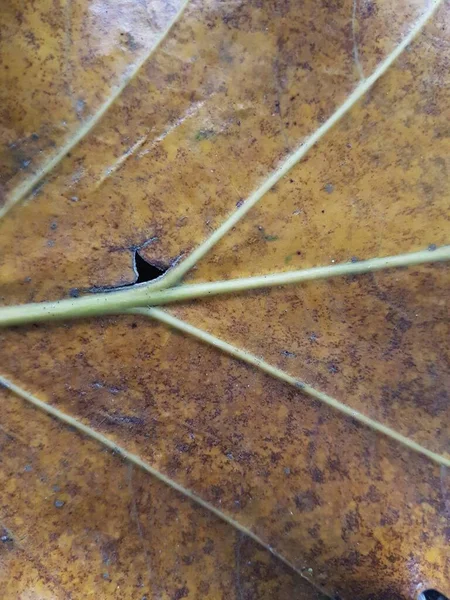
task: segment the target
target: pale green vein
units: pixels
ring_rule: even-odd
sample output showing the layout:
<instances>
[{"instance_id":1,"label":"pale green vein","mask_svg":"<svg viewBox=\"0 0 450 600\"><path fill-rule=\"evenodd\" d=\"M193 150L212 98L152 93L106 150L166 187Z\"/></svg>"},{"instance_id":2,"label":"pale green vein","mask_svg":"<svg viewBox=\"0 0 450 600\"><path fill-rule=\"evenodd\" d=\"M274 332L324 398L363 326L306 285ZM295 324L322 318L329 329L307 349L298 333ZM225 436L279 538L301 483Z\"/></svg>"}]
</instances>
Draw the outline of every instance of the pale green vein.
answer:
<instances>
[{"instance_id":1,"label":"pale green vein","mask_svg":"<svg viewBox=\"0 0 450 600\"><path fill-rule=\"evenodd\" d=\"M57 153L44 164L38 168L34 174L16 187L7 198L5 204L0 209L0 219L16 204L21 201L38 185L40 181L52 171L61 161L94 127L98 123L120 95L129 83L134 79L138 72L144 64L152 55L165 39L172 28L180 18L190 0L183 0L182 4L165 29L160 34L147 54L146 54L134 65L132 69L122 81L111 89L109 97L101 106L98 111L85 121L84 123L66 143L59 149Z\"/></svg>"},{"instance_id":2,"label":"pale green vein","mask_svg":"<svg viewBox=\"0 0 450 600\"><path fill-rule=\"evenodd\" d=\"M258 201L308 153L310 149L318 143L359 100L366 94L379 78L383 76L404 50L411 43L424 27L444 0L435 0L423 15L416 22L412 29L370 76L363 80L359 84L340 107L309 137L274 171L260 185L245 201L237 210L233 213L201 244L184 260L164 276L162 283L164 287L168 287L179 281L191 269L231 230Z\"/></svg>"},{"instance_id":3,"label":"pale green vein","mask_svg":"<svg viewBox=\"0 0 450 600\"><path fill-rule=\"evenodd\" d=\"M104 314L114 314L133 307L165 305L169 303L187 301L215 295L235 293L262 288L287 285L313 280L373 272L390 268L407 267L427 263L450 260L450 245L439 248L381 258L374 258L364 261L344 263L340 264L238 279L179 286L162 290L151 284L140 284L112 292L50 302L36 303L5 307L0 307L0 327L45 321L96 316Z\"/></svg>"},{"instance_id":4,"label":"pale green vein","mask_svg":"<svg viewBox=\"0 0 450 600\"><path fill-rule=\"evenodd\" d=\"M242 349L236 347L186 322L179 319L160 309L152 308L135 308L125 312L150 317L196 338L224 352L229 355L255 367L281 381L288 383L311 397L316 399L339 412L401 444L409 450L425 456L440 465L450 467L450 459L428 449L393 429L371 418L324 393L303 382L252 354Z\"/></svg>"},{"instance_id":5,"label":"pale green vein","mask_svg":"<svg viewBox=\"0 0 450 600\"><path fill-rule=\"evenodd\" d=\"M243 533L261 546L315 586L314 582L308 577L308 573L297 568L284 557L249 529L193 492L157 470L137 455L127 450L96 430L86 425L76 418L41 400L29 392L23 389L6 378L0 375L0 385L9 390L43 412L83 434L109 449L126 461L138 467L177 492L181 494L227 523L235 529Z\"/></svg>"},{"instance_id":6,"label":"pale green vein","mask_svg":"<svg viewBox=\"0 0 450 600\"><path fill-rule=\"evenodd\" d=\"M153 306L186 301L218 295L237 293L258 289L296 284L308 281L363 274L388 269L414 266L427 263L450 261L450 246L444 246L438 249L422 251L366 260L285 272L220 281L182 285L160 291L155 291L151 295L149 304ZM1 310L0 312L0 326L1 324Z\"/></svg>"}]
</instances>

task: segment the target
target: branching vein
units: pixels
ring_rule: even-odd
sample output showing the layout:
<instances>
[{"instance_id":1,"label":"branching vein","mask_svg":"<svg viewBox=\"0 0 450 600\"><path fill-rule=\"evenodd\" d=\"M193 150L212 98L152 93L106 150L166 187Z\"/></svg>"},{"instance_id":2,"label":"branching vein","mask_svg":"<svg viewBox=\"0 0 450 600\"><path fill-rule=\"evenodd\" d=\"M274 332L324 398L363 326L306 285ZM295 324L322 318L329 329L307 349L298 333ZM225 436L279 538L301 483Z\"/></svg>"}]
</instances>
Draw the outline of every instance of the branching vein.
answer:
<instances>
[{"instance_id":1,"label":"branching vein","mask_svg":"<svg viewBox=\"0 0 450 600\"><path fill-rule=\"evenodd\" d=\"M160 309L150 308L138 308L126 311L133 314L148 316L174 328L190 335L224 352L229 355L255 367L279 380L288 383L311 397L320 401L330 407L377 432L382 434L394 440L410 450L425 456L441 466L450 467L450 459L432 451L417 443L393 429L371 418L324 393L303 382L252 354L202 330Z\"/></svg>"},{"instance_id":2,"label":"branching vein","mask_svg":"<svg viewBox=\"0 0 450 600\"><path fill-rule=\"evenodd\" d=\"M450 466L450 459L428 449L393 429L303 382L256 356L173 316L153 306L212 295L297 283L308 280L363 273L387 268L402 267L437 261L450 260L450 247L338 265L200 284L176 286L183 276L199 262L289 170L293 168L364 95L389 68L427 23L444 0L435 0L406 36L369 77L365 78L359 58L356 36L356 14L357 0L354 0L352 16L353 49L355 62L362 79L355 89L333 115L280 164L230 217L186 258L155 285L136 285L131 288L107 294L97 294L83 298L19 306L0 308L0 326L67 318L91 316L110 313L128 313L144 315L177 329L252 366L273 377L292 386L343 415L398 443L410 451L422 455L445 469ZM119 446L112 440L77 419L50 405L0 375L0 384L39 409L98 442L198 504L266 548L292 568L297 569L250 530L197 495L158 471L138 456ZM15 204L25 197L97 123L147 59L148 54L136 65L128 78L114 90L105 104L71 139L67 144L32 177L16 188L0 212L0 218ZM161 43L174 23L179 19L189 0L185 0L178 12L151 52Z\"/></svg>"},{"instance_id":3,"label":"branching vein","mask_svg":"<svg viewBox=\"0 0 450 600\"><path fill-rule=\"evenodd\" d=\"M386 72L406 48L415 38L431 18L444 0L435 0L424 14L416 22L412 29L405 37L368 77L362 80L341 106L309 137L274 171L260 185L230 217L184 260L164 277L164 286L168 287L177 282L203 258L244 216L258 201L308 153L310 149L318 143L340 120L370 89Z\"/></svg>"},{"instance_id":4,"label":"branching vein","mask_svg":"<svg viewBox=\"0 0 450 600\"><path fill-rule=\"evenodd\" d=\"M312 280L325 279L339 276L354 275L391 268L405 267L427 263L450 260L450 245L439 248L381 258L374 258L367 260L279 273L229 280L177 286L167 289L162 289L152 284L140 284L108 293L94 294L79 298L6 307L0 307L0 327L36 322L72 318L78 318L118 313L128 308L146 306L154 306L177 302L187 301L215 295L234 293L263 288L299 283Z\"/></svg>"}]
</instances>

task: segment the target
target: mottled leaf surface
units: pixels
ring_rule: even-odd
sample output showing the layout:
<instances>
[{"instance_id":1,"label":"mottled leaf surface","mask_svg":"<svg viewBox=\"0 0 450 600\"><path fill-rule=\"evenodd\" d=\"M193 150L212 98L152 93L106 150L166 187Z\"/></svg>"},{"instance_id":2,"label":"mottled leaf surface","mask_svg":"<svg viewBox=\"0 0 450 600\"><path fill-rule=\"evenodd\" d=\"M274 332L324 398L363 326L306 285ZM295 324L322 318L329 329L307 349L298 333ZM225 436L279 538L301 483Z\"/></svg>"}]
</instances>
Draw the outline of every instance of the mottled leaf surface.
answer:
<instances>
[{"instance_id":1,"label":"mottled leaf surface","mask_svg":"<svg viewBox=\"0 0 450 600\"><path fill-rule=\"evenodd\" d=\"M2 392L1 464L2 512L1 521L0 572L3 598L37 598L41 599L96 598L142 599L147 598L243 598L321 600L322 596L307 581L271 556L269 552L244 535L169 487L128 464L98 444L64 427L23 403L8 392Z\"/></svg>"},{"instance_id":2,"label":"mottled leaf surface","mask_svg":"<svg viewBox=\"0 0 450 600\"><path fill-rule=\"evenodd\" d=\"M329 595L343 598L410 599L430 587L450 596L449 487L447 468L213 347L142 316L130 315L0 330L1 374L18 386L109 438L252 534L265 548L145 473L30 408L9 393L3 394L0 425L5 428L1 497L8 506L4 526L26 540L6 547L3 573L16 572L9 598L32 591L39 597L84 597L87 589L104 596L119 585L124 598L134 598L138 583L149 598L317 598L300 573ZM283 160L334 113L364 77L369 76L398 45L428 7L421 1L222 2L193 0L182 10L181 3L136 2L51 5L41 1L25 9L5 10L2 37L2 70L1 173L6 213L0 221L0 298L3 305L76 296L92 289L134 283L134 252L165 270L204 241ZM273 187L185 277L191 282L230 279L433 248L450 242L448 156L449 5L444 2L412 43L378 81L290 172ZM439 264L315 282L170 306L171 314L261 358L449 460L449 265ZM115 569L104 566L101 547L117 544ZM23 471L29 446L45 477ZM51 488L62 476L65 505L57 510ZM214 552L204 555L207 539L213 540ZM269 550L292 567L270 558ZM90 563L89 583L81 579ZM75 504L68 522L61 518Z\"/></svg>"}]
</instances>

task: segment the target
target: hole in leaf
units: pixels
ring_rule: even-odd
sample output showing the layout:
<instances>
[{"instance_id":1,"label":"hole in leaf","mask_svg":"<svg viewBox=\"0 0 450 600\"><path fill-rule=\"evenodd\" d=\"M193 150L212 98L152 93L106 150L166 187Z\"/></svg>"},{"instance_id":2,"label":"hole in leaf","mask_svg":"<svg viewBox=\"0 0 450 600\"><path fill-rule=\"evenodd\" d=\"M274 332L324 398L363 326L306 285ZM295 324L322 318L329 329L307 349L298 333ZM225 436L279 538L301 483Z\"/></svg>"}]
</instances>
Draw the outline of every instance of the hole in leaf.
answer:
<instances>
[{"instance_id":1,"label":"hole in leaf","mask_svg":"<svg viewBox=\"0 0 450 600\"><path fill-rule=\"evenodd\" d=\"M429 589L422 592L419 597L418 600L449 600L446 596L437 590L433 589Z\"/></svg>"},{"instance_id":2,"label":"hole in leaf","mask_svg":"<svg viewBox=\"0 0 450 600\"><path fill-rule=\"evenodd\" d=\"M135 253L135 269L138 275L137 279L135 283L142 283L152 281L156 279L165 273L167 269L161 269L151 264L141 257L137 250Z\"/></svg>"},{"instance_id":3,"label":"hole in leaf","mask_svg":"<svg viewBox=\"0 0 450 600\"><path fill-rule=\"evenodd\" d=\"M173 265L166 266L162 263L157 263L161 266L157 266L145 260L138 252L157 238L153 238L139 247L129 247L128 249L133 252L133 269L136 277L134 281L128 283L109 286L94 286L88 289L92 293L101 293L123 289L139 284L149 282L155 280L164 274ZM71 297L76 297L80 294L78 289L74 289L70 293Z\"/></svg>"}]
</instances>

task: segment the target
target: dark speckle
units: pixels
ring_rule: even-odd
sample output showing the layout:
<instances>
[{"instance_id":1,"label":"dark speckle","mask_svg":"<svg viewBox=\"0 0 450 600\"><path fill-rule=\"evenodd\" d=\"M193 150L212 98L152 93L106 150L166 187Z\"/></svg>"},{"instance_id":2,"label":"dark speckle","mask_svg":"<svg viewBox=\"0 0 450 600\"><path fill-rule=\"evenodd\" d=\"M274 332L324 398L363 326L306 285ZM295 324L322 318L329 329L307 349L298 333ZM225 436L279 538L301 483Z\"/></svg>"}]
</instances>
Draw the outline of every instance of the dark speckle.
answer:
<instances>
[{"instance_id":1,"label":"dark speckle","mask_svg":"<svg viewBox=\"0 0 450 600\"><path fill-rule=\"evenodd\" d=\"M201 129L196 133L195 138L198 141L214 138L215 134L214 130L210 129Z\"/></svg>"},{"instance_id":2,"label":"dark speckle","mask_svg":"<svg viewBox=\"0 0 450 600\"><path fill-rule=\"evenodd\" d=\"M78 117L81 118L86 107L86 102L82 99L78 99L76 103L76 112Z\"/></svg>"},{"instance_id":3,"label":"dark speckle","mask_svg":"<svg viewBox=\"0 0 450 600\"><path fill-rule=\"evenodd\" d=\"M128 32L127 35L127 46L128 46L130 50L134 51L138 49L139 47L139 45L131 33Z\"/></svg>"},{"instance_id":4,"label":"dark speckle","mask_svg":"<svg viewBox=\"0 0 450 600\"><path fill-rule=\"evenodd\" d=\"M292 352L285 350L283 350L279 353L282 355L288 358L295 358L296 356L296 354Z\"/></svg>"},{"instance_id":5,"label":"dark speckle","mask_svg":"<svg viewBox=\"0 0 450 600\"><path fill-rule=\"evenodd\" d=\"M305 492L300 493L295 496L294 500L297 508L304 512L310 512L314 510L316 506L320 505L320 498L314 492L310 490L306 490Z\"/></svg>"},{"instance_id":6,"label":"dark speckle","mask_svg":"<svg viewBox=\"0 0 450 600\"><path fill-rule=\"evenodd\" d=\"M380 520L380 525L385 526L387 525L392 526L396 524L400 517L400 515L399 511L392 508L387 508L385 512L382 516Z\"/></svg>"},{"instance_id":7,"label":"dark speckle","mask_svg":"<svg viewBox=\"0 0 450 600\"><path fill-rule=\"evenodd\" d=\"M182 557L182 562L187 565L192 565L195 559L194 555L187 555Z\"/></svg>"},{"instance_id":8,"label":"dark speckle","mask_svg":"<svg viewBox=\"0 0 450 600\"><path fill-rule=\"evenodd\" d=\"M50 226L51 230L56 230L57 228L57 224L56 222L52 222Z\"/></svg>"},{"instance_id":9,"label":"dark speckle","mask_svg":"<svg viewBox=\"0 0 450 600\"><path fill-rule=\"evenodd\" d=\"M370 0L364 3L363 2L360 11L361 16L363 19L367 19L371 17L377 13L378 9L375 1L374 0Z\"/></svg>"},{"instance_id":10,"label":"dark speckle","mask_svg":"<svg viewBox=\"0 0 450 600\"><path fill-rule=\"evenodd\" d=\"M323 472L317 467L315 467L311 469L311 476L314 482L319 483L323 483L324 481L324 477Z\"/></svg>"},{"instance_id":11,"label":"dark speckle","mask_svg":"<svg viewBox=\"0 0 450 600\"><path fill-rule=\"evenodd\" d=\"M109 419L114 423L120 425L138 425L142 426L145 422L143 418L138 416L115 413L115 414L108 415ZM176 447L181 451L186 452L189 450L189 446L186 444L182 444L181 447ZM107 388L109 392L114 394L119 392L120 390L114 391L118 388Z\"/></svg>"},{"instance_id":12,"label":"dark speckle","mask_svg":"<svg viewBox=\"0 0 450 600\"><path fill-rule=\"evenodd\" d=\"M184 443L178 443L176 446L176 448L179 452L184 453L185 453L189 452L190 448L190 447L188 444Z\"/></svg>"},{"instance_id":13,"label":"dark speckle","mask_svg":"<svg viewBox=\"0 0 450 600\"><path fill-rule=\"evenodd\" d=\"M181 599L186 597L189 595L189 591L187 587L185 586L181 588L177 589L173 596L173 600L181 600Z\"/></svg>"},{"instance_id":14,"label":"dark speckle","mask_svg":"<svg viewBox=\"0 0 450 600\"><path fill-rule=\"evenodd\" d=\"M359 515L357 511L350 511L344 515L343 522L342 533L342 537L346 542L350 536L358 531L360 527L360 519Z\"/></svg>"},{"instance_id":15,"label":"dark speckle","mask_svg":"<svg viewBox=\"0 0 450 600\"><path fill-rule=\"evenodd\" d=\"M339 372L339 368L338 367L335 363L331 362L329 364L328 362L327 368L330 373L335 374Z\"/></svg>"},{"instance_id":16,"label":"dark speckle","mask_svg":"<svg viewBox=\"0 0 450 600\"><path fill-rule=\"evenodd\" d=\"M13 542L13 538L7 534L5 534L1 536L0 539L2 543Z\"/></svg>"},{"instance_id":17,"label":"dark speckle","mask_svg":"<svg viewBox=\"0 0 450 600\"><path fill-rule=\"evenodd\" d=\"M437 245L435 244L431 244L428 246L428 250L431 251L435 251L437 249Z\"/></svg>"},{"instance_id":18,"label":"dark speckle","mask_svg":"<svg viewBox=\"0 0 450 600\"><path fill-rule=\"evenodd\" d=\"M79 297L79 290L76 288L71 288L69 292L69 296L73 298L75 298Z\"/></svg>"},{"instance_id":19,"label":"dark speckle","mask_svg":"<svg viewBox=\"0 0 450 600\"><path fill-rule=\"evenodd\" d=\"M244 203L244 201L245 200L241 199L236 203L236 207L238 208L241 207Z\"/></svg>"},{"instance_id":20,"label":"dark speckle","mask_svg":"<svg viewBox=\"0 0 450 600\"><path fill-rule=\"evenodd\" d=\"M398 320L397 325L398 329L403 333L409 330L412 326L412 322L401 316Z\"/></svg>"},{"instance_id":21,"label":"dark speckle","mask_svg":"<svg viewBox=\"0 0 450 600\"><path fill-rule=\"evenodd\" d=\"M366 495L365 496L365 500L366 500L371 503L378 503L381 501L382 497L381 495L375 486L376 485L371 485Z\"/></svg>"},{"instance_id":22,"label":"dark speckle","mask_svg":"<svg viewBox=\"0 0 450 600\"><path fill-rule=\"evenodd\" d=\"M351 260L352 263L357 263L359 260L356 256L352 256L350 260Z\"/></svg>"},{"instance_id":23,"label":"dark speckle","mask_svg":"<svg viewBox=\"0 0 450 600\"><path fill-rule=\"evenodd\" d=\"M278 236L270 234L268 234L262 226L258 226L258 229L261 233L262 238L266 241L269 242L276 241L279 239Z\"/></svg>"}]
</instances>

